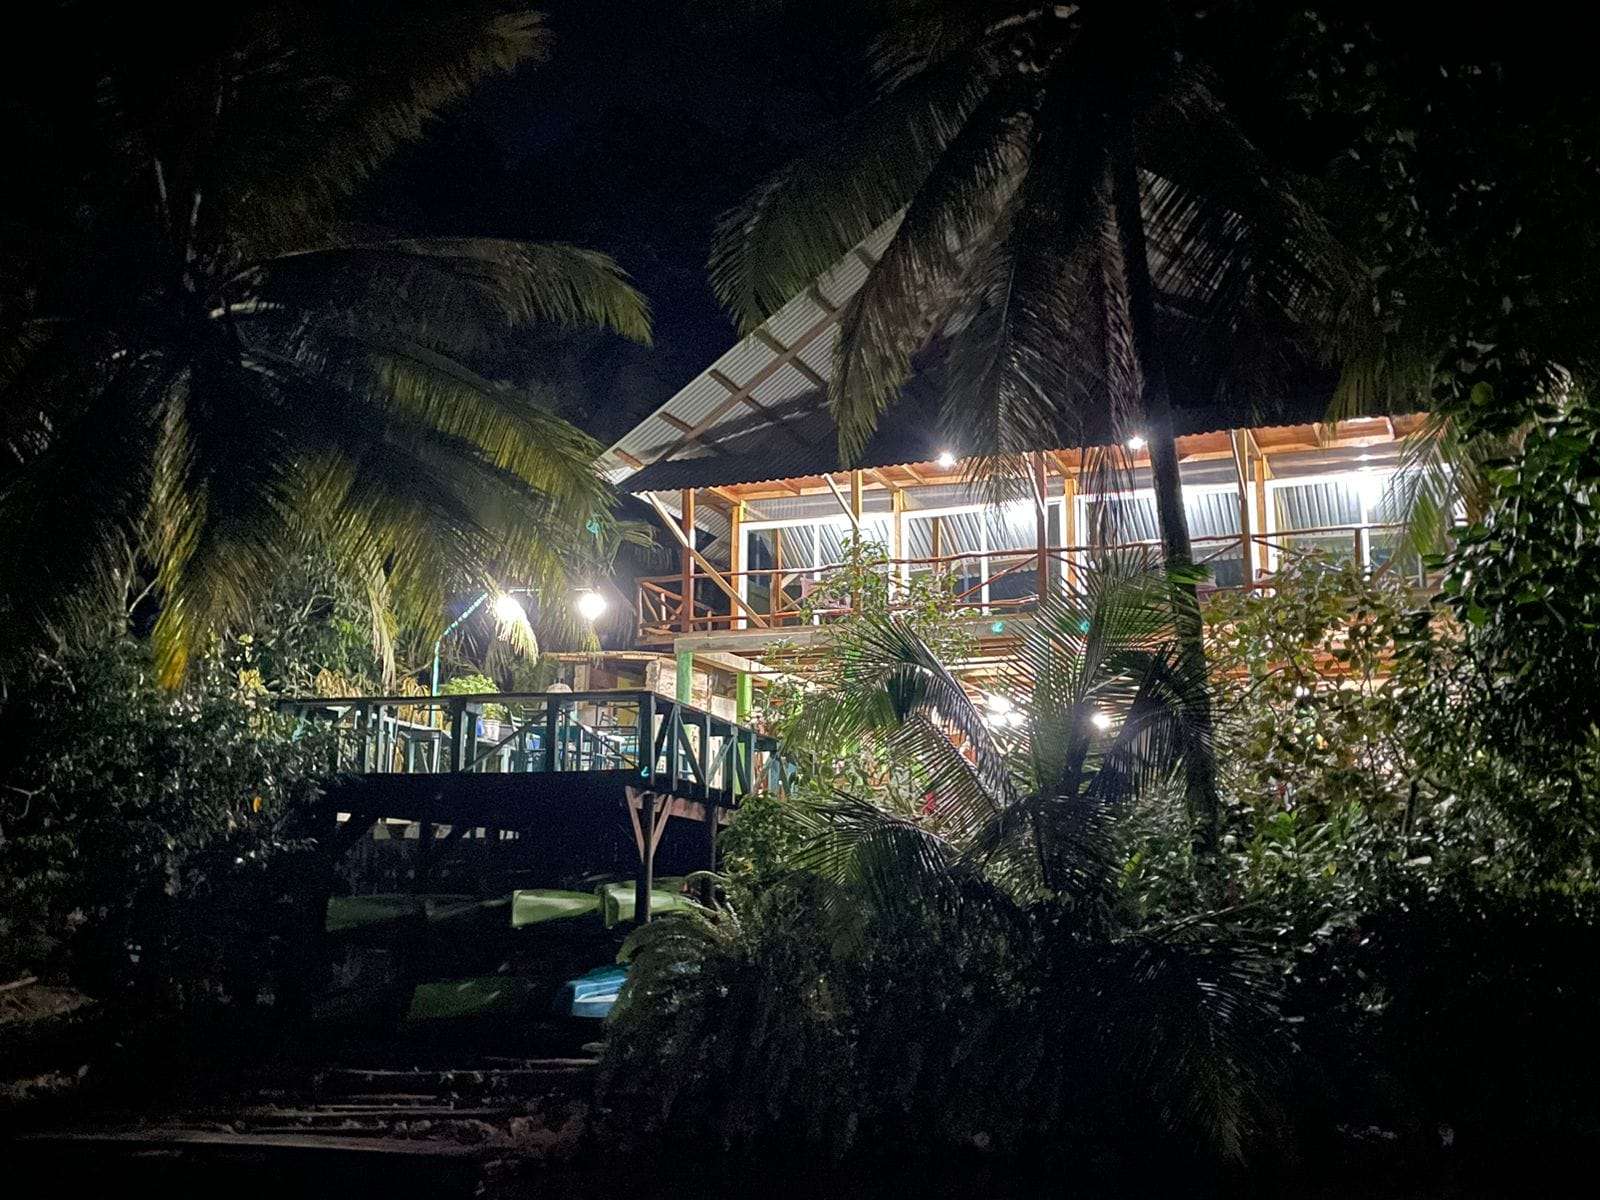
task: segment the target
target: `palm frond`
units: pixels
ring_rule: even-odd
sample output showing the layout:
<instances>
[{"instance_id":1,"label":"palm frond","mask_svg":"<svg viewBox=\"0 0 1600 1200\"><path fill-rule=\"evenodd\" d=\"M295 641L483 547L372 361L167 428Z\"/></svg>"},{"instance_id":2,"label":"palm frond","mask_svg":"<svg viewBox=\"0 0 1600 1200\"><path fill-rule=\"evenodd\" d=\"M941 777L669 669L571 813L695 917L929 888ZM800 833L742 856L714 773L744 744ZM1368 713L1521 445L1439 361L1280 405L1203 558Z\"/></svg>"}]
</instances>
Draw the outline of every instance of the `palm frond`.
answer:
<instances>
[{"instance_id":1,"label":"palm frond","mask_svg":"<svg viewBox=\"0 0 1600 1200\"><path fill-rule=\"evenodd\" d=\"M713 289L744 330L752 328L799 293L908 204L971 109L984 97L999 65L980 55L963 55L919 74L823 137L809 153L802 155L723 217L714 240L710 266Z\"/></svg>"}]
</instances>

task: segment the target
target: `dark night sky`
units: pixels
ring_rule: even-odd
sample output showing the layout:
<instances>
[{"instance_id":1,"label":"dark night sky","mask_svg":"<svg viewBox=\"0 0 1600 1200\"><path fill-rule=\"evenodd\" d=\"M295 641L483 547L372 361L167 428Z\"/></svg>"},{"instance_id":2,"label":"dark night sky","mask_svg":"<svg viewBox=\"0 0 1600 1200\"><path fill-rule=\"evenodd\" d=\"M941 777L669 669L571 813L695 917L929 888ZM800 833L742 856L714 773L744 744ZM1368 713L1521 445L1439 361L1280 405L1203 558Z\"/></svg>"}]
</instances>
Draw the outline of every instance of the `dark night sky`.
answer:
<instances>
[{"instance_id":1,"label":"dark night sky","mask_svg":"<svg viewBox=\"0 0 1600 1200\"><path fill-rule=\"evenodd\" d=\"M531 354L567 412L602 440L611 440L697 373L730 344L736 333L710 291L704 263L717 216L801 145L862 98L860 0L815 0L799 6L772 0L550 0L543 6L558 40L551 61L489 84L392 168L372 194L380 220L416 230L572 241L609 252L632 274L655 308L656 346L646 351L605 336L530 341Z\"/></svg>"}]
</instances>

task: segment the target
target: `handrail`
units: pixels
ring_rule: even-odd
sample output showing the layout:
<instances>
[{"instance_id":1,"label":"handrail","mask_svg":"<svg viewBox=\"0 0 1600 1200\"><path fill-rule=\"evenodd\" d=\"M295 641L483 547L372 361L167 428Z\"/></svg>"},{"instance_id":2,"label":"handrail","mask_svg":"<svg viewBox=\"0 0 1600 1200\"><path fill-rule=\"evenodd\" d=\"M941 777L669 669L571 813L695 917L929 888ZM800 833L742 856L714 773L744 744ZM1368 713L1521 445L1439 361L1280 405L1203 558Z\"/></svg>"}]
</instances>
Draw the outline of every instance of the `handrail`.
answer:
<instances>
[{"instance_id":1,"label":"handrail","mask_svg":"<svg viewBox=\"0 0 1600 1200\"><path fill-rule=\"evenodd\" d=\"M963 588L952 597L959 606L986 611L1012 611L1036 602L1037 596L989 596L995 582L1025 576L1040 557L1071 573L1094 554L1120 550L1160 550L1159 539L1142 539L1105 545L1025 546L971 550L933 556L889 558L880 565L894 584L909 574L927 572L957 576ZM1396 521L1198 536L1191 540L1197 565L1245 562L1245 580L1216 585L1208 591L1251 590L1270 585L1271 572L1264 572L1245 548L1262 547L1276 560L1311 552L1296 542L1333 536L1349 538L1351 551L1364 559L1377 536L1404 528ZM687 628L707 631L740 629L742 615L731 605L720 606L693 594L686 605L681 574L639 578L640 633L650 637L675 635ZM848 602L803 612L805 587L845 563L819 566L773 566L722 572L724 580L733 586L760 584L765 594L764 618L779 627L807 619L828 620L851 611ZM975 580L969 566L981 562L998 568ZM659 600L653 613L644 602L647 594ZM801 596L791 593L796 583L800 584Z\"/></svg>"},{"instance_id":2,"label":"handrail","mask_svg":"<svg viewBox=\"0 0 1600 1200\"><path fill-rule=\"evenodd\" d=\"M302 696L277 698L273 703L279 710L298 713L302 720L330 720L336 730L334 770L359 774L438 775L519 774L610 771L636 780L637 786L667 790L731 806L751 791L782 786L789 774L775 739L749 726L692 705L642 689L595 689L578 692L480 693L450 696ZM484 745L478 741L479 718L488 703L517 711L509 732ZM401 710L436 710L449 717L441 726L400 719ZM613 706L614 717L585 720L584 706Z\"/></svg>"}]
</instances>

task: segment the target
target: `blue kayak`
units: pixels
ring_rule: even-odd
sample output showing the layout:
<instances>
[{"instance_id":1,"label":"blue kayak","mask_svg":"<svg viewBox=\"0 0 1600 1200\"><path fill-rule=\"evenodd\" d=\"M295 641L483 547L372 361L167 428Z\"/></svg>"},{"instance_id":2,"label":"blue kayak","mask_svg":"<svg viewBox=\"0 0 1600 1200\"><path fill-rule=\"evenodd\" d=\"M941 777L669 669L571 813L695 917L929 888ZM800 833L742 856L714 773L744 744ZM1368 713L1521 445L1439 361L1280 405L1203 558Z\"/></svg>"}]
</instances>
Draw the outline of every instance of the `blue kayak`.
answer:
<instances>
[{"instance_id":1,"label":"blue kayak","mask_svg":"<svg viewBox=\"0 0 1600 1200\"><path fill-rule=\"evenodd\" d=\"M582 1018L601 1019L608 1015L627 976L627 966L613 964L596 968L577 978L565 983L556 997L554 1008L558 1014Z\"/></svg>"}]
</instances>

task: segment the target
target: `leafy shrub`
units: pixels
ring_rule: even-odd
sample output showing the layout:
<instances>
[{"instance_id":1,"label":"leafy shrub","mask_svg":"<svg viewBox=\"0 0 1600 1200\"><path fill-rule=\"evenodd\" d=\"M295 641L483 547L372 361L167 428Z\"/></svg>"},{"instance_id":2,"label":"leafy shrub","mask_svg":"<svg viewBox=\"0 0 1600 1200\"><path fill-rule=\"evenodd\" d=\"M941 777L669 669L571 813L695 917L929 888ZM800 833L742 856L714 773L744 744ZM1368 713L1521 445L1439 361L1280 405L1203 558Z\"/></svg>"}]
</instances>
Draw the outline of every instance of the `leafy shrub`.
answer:
<instances>
[{"instance_id":1,"label":"leafy shrub","mask_svg":"<svg viewBox=\"0 0 1600 1200\"><path fill-rule=\"evenodd\" d=\"M179 1003L208 994L253 1002L263 985L258 967L271 961L275 915L293 907L292 866L303 830L296 824L315 794L315 778L328 760L326 746L263 703L264 695L240 680L258 678L248 639L208 658L181 692L158 688L146 646L124 635L92 651L39 657L0 711L0 741L12 748L0 772L0 889L0 957L14 967L64 960L83 985L100 994L136 991Z\"/></svg>"}]
</instances>

